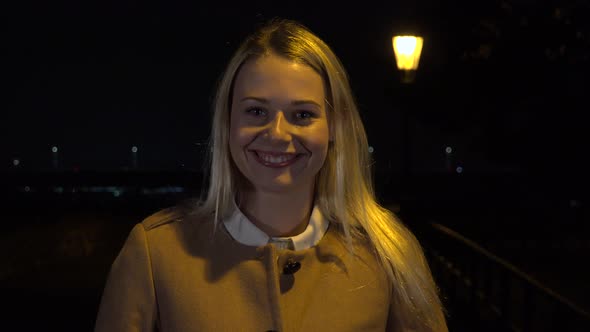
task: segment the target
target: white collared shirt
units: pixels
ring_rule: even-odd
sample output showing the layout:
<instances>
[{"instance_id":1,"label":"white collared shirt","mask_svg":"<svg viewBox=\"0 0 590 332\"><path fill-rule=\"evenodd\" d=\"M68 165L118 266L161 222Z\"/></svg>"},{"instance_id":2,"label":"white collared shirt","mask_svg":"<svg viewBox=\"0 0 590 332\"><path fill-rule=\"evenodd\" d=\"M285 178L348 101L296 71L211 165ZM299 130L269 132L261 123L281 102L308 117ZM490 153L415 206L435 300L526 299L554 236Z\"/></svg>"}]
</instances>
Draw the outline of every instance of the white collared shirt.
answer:
<instances>
[{"instance_id":1,"label":"white collared shirt","mask_svg":"<svg viewBox=\"0 0 590 332\"><path fill-rule=\"evenodd\" d=\"M234 202L234 212L230 217L223 220L223 224L234 240L242 244L250 246L262 246L271 243L282 249L303 250L314 246L322 239L328 228L330 222L323 217L317 205L313 208L308 225L302 233L291 237L271 237L254 225L241 211Z\"/></svg>"}]
</instances>

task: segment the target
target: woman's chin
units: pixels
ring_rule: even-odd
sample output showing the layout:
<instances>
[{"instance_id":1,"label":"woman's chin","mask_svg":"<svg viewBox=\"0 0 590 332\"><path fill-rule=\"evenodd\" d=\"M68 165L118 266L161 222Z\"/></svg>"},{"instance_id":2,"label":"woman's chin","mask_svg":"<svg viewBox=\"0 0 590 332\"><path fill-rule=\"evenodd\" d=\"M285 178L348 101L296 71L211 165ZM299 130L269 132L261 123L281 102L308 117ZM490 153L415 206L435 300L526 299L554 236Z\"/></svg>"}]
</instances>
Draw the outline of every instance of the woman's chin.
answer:
<instances>
[{"instance_id":1,"label":"woman's chin","mask_svg":"<svg viewBox=\"0 0 590 332\"><path fill-rule=\"evenodd\" d=\"M267 179L266 181L262 181L252 182L254 188L258 191L264 192L281 193L297 192L305 185L299 181L294 181L293 177L287 176L282 176L272 179Z\"/></svg>"}]
</instances>

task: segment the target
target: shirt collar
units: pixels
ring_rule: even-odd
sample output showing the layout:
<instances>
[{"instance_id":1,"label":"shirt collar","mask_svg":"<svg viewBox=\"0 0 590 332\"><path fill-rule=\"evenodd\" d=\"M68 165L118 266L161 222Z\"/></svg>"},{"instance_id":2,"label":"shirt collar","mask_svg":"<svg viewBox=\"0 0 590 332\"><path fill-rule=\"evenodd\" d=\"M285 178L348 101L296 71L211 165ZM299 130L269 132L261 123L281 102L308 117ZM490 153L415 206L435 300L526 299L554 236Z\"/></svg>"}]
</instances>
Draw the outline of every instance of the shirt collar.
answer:
<instances>
[{"instance_id":1,"label":"shirt collar","mask_svg":"<svg viewBox=\"0 0 590 332\"><path fill-rule=\"evenodd\" d=\"M291 242L292 246L294 250L303 250L315 246L322 238L328 229L329 221L324 218L318 206L314 206L306 229L300 234L290 237L270 237L251 222L241 211L234 202L234 212L230 217L223 220L223 224L234 240L242 244L250 246L261 246L271 242L278 243Z\"/></svg>"}]
</instances>

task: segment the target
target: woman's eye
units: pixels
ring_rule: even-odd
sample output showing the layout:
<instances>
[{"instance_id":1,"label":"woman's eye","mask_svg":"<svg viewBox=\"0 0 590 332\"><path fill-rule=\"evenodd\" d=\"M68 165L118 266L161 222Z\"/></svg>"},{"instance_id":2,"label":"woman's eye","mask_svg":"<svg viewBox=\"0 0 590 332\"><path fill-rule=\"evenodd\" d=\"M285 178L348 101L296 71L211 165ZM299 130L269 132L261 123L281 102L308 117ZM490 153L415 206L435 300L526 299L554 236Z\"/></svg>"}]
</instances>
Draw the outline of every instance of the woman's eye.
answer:
<instances>
[{"instance_id":1,"label":"woman's eye","mask_svg":"<svg viewBox=\"0 0 590 332\"><path fill-rule=\"evenodd\" d=\"M301 111L295 114L298 119L310 119L314 117L315 116L313 112L305 111Z\"/></svg>"},{"instance_id":2,"label":"woman's eye","mask_svg":"<svg viewBox=\"0 0 590 332\"><path fill-rule=\"evenodd\" d=\"M250 108L246 110L246 113L250 114L254 116L262 116L266 115L266 111L262 109L258 108Z\"/></svg>"}]
</instances>

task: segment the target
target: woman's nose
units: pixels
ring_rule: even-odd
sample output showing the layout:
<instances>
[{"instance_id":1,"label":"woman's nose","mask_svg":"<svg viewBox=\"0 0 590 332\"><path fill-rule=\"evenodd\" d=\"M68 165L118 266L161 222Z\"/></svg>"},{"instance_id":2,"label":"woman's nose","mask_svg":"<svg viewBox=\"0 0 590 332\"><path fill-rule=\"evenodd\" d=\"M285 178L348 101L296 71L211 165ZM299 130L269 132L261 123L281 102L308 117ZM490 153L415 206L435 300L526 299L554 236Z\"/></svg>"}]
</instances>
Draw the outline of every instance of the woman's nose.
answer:
<instances>
[{"instance_id":1,"label":"woman's nose","mask_svg":"<svg viewBox=\"0 0 590 332\"><path fill-rule=\"evenodd\" d=\"M273 120L269 123L269 127L268 131L270 139L285 140L291 140L290 131L291 124L287 120L282 112L277 112Z\"/></svg>"}]
</instances>

